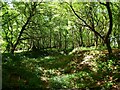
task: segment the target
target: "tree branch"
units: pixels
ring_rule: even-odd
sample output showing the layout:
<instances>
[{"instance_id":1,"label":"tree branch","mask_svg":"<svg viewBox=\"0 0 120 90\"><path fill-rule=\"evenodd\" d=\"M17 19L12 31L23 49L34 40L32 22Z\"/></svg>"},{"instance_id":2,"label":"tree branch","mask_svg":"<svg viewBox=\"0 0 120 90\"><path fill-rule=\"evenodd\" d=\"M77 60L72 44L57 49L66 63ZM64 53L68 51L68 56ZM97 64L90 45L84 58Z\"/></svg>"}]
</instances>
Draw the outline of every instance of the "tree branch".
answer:
<instances>
[{"instance_id":1,"label":"tree branch","mask_svg":"<svg viewBox=\"0 0 120 90\"><path fill-rule=\"evenodd\" d=\"M104 38L100 35L101 34L97 32L94 28L87 24L87 22L78 15L73 8L72 5L71 5L67 3L70 7L75 15L75 17L76 15L78 19L85 23L86 27L87 27L96 34L101 38L103 39Z\"/></svg>"},{"instance_id":2,"label":"tree branch","mask_svg":"<svg viewBox=\"0 0 120 90\"><path fill-rule=\"evenodd\" d=\"M97 0L99 3L105 6L106 6L106 4L101 2L100 0Z\"/></svg>"},{"instance_id":3,"label":"tree branch","mask_svg":"<svg viewBox=\"0 0 120 90\"><path fill-rule=\"evenodd\" d=\"M20 15L21 14L19 14L15 16L10 19L9 19L5 22L1 25L3 26L12 20ZM7 12L6 14L8 14ZM2 17L3 19L3 16Z\"/></svg>"},{"instance_id":4,"label":"tree branch","mask_svg":"<svg viewBox=\"0 0 120 90\"><path fill-rule=\"evenodd\" d=\"M35 2L34 5L31 6L33 11L31 11L29 17L27 19L26 23L23 25L21 30L15 43L13 47L12 48L11 53L14 53L14 51L19 42L24 31L26 27L29 23L31 19L35 14L35 10L37 5L36 4Z\"/></svg>"}]
</instances>

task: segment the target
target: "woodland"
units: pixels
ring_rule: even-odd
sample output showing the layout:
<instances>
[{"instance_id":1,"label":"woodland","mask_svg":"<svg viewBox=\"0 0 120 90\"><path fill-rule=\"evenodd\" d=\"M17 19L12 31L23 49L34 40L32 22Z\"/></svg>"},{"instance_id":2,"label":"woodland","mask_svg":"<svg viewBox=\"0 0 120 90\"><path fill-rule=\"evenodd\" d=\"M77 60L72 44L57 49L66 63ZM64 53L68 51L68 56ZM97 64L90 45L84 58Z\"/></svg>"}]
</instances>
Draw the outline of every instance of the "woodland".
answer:
<instances>
[{"instance_id":1,"label":"woodland","mask_svg":"<svg viewBox=\"0 0 120 90\"><path fill-rule=\"evenodd\" d=\"M96 0L96 2L79 2L74 0L69 2L68 1L60 0L56 2L47 2L43 0L37 2L19 2L11 1L1 2L0 9L1 9L0 18L1 22L0 39L0 51L2 54L2 90L64 90L120 90L120 2L110 2L110 0L106 0L103 2L99 0Z\"/></svg>"}]
</instances>

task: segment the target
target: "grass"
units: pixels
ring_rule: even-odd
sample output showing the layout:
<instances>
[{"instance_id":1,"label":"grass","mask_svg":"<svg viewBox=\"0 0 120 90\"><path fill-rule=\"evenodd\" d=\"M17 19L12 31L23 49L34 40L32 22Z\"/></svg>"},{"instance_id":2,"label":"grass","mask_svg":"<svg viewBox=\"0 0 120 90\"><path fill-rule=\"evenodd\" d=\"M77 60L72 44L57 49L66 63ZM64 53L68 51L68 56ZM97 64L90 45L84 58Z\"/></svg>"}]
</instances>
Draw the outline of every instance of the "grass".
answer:
<instances>
[{"instance_id":1,"label":"grass","mask_svg":"<svg viewBox=\"0 0 120 90\"><path fill-rule=\"evenodd\" d=\"M7 53L3 53L3 65L2 63L3 69L3 88L18 88L15 90L24 90L19 88L39 88L42 90L49 88L54 90L58 89L71 88L88 89L102 90L100 89L107 90L116 89L120 87L119 85L120 79L120 65L119 60L120 58L115 55L119 54L119 50L115 50L114 53L115 56L110 60L106 57L106 53L103 53L106 51L92 50L85 50L77 49L67 54L69 55L58 53L60 52L54 51L49 51L33 52L27 52L15 53L15 56L10 55L12 54Z\"/></svg>"}]
</instances>

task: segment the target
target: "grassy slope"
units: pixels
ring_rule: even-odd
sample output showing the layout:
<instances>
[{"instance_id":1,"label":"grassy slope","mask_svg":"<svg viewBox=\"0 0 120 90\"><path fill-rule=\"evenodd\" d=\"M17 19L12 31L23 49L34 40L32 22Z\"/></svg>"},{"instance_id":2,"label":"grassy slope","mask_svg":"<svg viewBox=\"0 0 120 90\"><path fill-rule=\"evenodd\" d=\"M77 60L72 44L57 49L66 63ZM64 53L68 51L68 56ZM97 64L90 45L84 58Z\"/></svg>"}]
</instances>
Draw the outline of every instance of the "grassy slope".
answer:
<instances>
[{"instance_id":1,"label":"grassy slope","mask_svg":"<svg viewBox=\"0 0 120 90\"><path fill-rule=\"evenodd\" d=\"M95 50L84 50L76 49L78 50L74 50L67 55L61 54L55 51L46 51L34 53L30 52L22 53L16 53L15 57L14 57L9 54L3 54L3 87L12 87L17 89L20 88L39 88L43 89L48 88L54 89L69 88L79 88L83 89L88 88L100 90L101 89L105 89L120 88L119 84L120 80L120 60L119 56L120 50L116 49L113 50L114 54L113 58L110 61L107 57L107 51L105 50L101 51Z\"/></svg>"}]
</instances>

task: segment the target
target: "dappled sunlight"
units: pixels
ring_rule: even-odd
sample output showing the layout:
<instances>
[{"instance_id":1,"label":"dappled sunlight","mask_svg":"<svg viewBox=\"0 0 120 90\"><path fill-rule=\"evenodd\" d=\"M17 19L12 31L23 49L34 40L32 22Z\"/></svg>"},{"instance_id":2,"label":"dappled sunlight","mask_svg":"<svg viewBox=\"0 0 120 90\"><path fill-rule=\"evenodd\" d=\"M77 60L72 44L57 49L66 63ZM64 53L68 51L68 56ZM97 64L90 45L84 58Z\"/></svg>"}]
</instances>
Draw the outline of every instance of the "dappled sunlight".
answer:
<instances>
[{"instance_id":1,"label":"dappled sunlight","mask_svg":"<svg viewBox=\"0 0 120 90\"><path fill-rule=\"evenodd\" d=\"M82 62L80 63L83 64L91 64L89 63L92 58L93 60L93 56L91 55L92 56L88 55L84 57Z\"/></svg>"},{"instance_id":2,"label":"dappled sunlight","mask_svg":"<svg viewBox=\"0 0 120 90\"><path fill-rule=\"evenodd\" d=\"M55 57L47 56L45 57L43 58L45 59L55 59Z\"/></svg>"},{"instance_id":3,"label":"dappled sunlight","mask_svg":"<svg viewBox=\"0 0 120 90\"><path fill-rule=\"evenodd\" d=\"M2 84L3 90L62 90L66 89L69 90L73 89L82 90L120 90L120 30L119 32L120 26L120 22L119 24L120 18L120 3L111 3L115 0L109 0L110 2L99 0L95 0L98 2L75 2L78 0L72 0L69 2L63 2L63 0L58 0L55 3L54 0L46 2L48 0L40 0L40 2L28 2L29 0L22 2L13 2L10 0L2 0L1 5L2 10L0 14L2 23L1 24L2 26L0 34L0 45L1 45L0 49L2 53L2 77L3 81Z\"/></svg>"},{"instance_id":4,"label":"dappled sunlight","mask_svg":"<svg viewBox=\"0 0 120 90\"><path fill-rule=\"evenodd\" d=\"M90 81L94 82L93 81L92 77L89 76L89 73L85 72L84 72L80 71L82 72L71 74L67 74L59 76L54 77L50 79L50 81L51 85L55 85L51 87L53 87L60 88L58 87L65 88L69 88L73 87L77 88L82 87L82 88L86 87L86 82L88 84L92 83ZM61 86L58 86L59 85Z\"/></svg>"},{"instance_id":5,"label":"dappled sunlight","mask_svg":"<svg viewBox=\"0 0 120 90\"><path fill-rule=\"evenodd\" d=\"M9 62L5 62L3 65L3 68L4 72L2 72L7 74L10 76L4 76L3 79L7 82L11 80L14 80L13 84L9 84L12 86L16 85L20 85L20 83L26 87L33 85L41 88L51 88L55 89L66 88L84 88L88 87L93 88L98 88L102 87L110 89L108 88L112 87L116 88L120 87L114 82L119 81L119 72L120 68L119 67L119 63L116 59L110 60L109 61L106 55L101 52L96 50L86 51L76 50L73 54L69 55L64 55L66 56L61 55L53 56L44 56L36 58L29 58L24 55L21 54L21 58L18 58L19 55L15 56L13 61L11 60ZM14 77L14 75L16 72L18 76ZM11 59L11 57L10 55L9 59ZM4 81L4 85L6 84Z\"/></svg>"}]
</instances>

